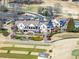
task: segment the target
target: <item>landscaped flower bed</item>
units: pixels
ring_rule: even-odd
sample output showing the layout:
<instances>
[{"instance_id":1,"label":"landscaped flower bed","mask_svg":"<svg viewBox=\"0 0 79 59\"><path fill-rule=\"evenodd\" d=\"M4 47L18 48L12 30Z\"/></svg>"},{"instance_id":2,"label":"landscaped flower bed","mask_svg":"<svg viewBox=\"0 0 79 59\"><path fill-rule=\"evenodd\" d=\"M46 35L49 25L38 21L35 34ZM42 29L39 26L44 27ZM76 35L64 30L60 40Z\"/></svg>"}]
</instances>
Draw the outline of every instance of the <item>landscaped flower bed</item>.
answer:
<instances>
[{"instance_id":1,"label":"landscaped flower bed","mask_svg":"<svg viewBox=\"0 0 79 59\"><path fill-rule=\"evenodd\" d=\"M38 36L35 36L31 37L32 40L37 41L42 41L43 39L43 37Z\"/></svg>"}]
</instances>

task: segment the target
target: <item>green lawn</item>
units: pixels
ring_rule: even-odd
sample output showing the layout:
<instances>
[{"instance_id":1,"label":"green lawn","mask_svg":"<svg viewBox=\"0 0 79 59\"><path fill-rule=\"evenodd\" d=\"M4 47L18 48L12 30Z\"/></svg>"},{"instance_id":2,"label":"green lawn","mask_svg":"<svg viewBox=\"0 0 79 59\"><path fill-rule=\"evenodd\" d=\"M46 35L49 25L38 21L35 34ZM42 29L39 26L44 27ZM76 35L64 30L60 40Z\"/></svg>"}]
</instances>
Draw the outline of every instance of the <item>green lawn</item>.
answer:
<instances>
[{"instance_id":1,"label":"green lawn","mask_svg":"<svg viewBox=\"0 0 79 59\"><path fill-rule=\"evenodd\" d=\"M37 48L35 47L39 45L33 45L34 47L33 48L29 48L17 47L14 46L15 43L12 43L14 45L11 47L4 47L0 48L0 50L7 50L7 52L5 53L0 53L0 57L7 58L22 59L37 59L38 56L29 54L29 52L38 52L36 53L42 52L46 52L46 50L44 49L38 49L40 48L36 49ZM25 51L26 52L27 50L28 54L20 54L10 53L10 51ZM3 42L4 44L8 44L6 43L11 44L11 42L10 43L6 42L8 43ZM8 51L9 51L9 52L8 53Z\"/></svg>"},{"instance_id":2,"label":"green lawn","mask_svg":"<svg viewBox=\"0 0 79 59\"><path fill-rule=\"evenodd\" d=\"M22 59L37 59L37 56L28 54L24 55L26 54L21 54L9 53L0 53L0 57L9 58ZM5 50L9 51L7 50L13 51L11 50L16 51L22 51L35 52L39 52L37 53L41 52L45 52L46 50L45 49L41 49L31 48L27 48L15 47L3 47L1 48L0 49L1 50Z\"/></svg>"},{"instance_id":3,"label":"green lawn","mask_svg":"<svg viewBox=\"0 0 79 59\"><path fill-rule=\"evenodd\" d=\"M18 54L9 53L11 54L4 53L0 53L0 57L10 58L21 59L37 59L37 56L31 55Z\"/></svg>"},{"instance_id":4,"label":"green lawn","mask_svg":"<svg viewBox=\"0 0 79 59\"><path fill-rule=\"evenodd\" d=\"M0 48L0 50L10 50L21 51L27 51L38 52L45 52L46 50L45 49L41 49L31 48L25 48L13 47L2 47L4 48Z\"/></svg>"},{"instance_id":5,"label":"green lawn","mask_svg":"<svg viewBox=\"0 0 79 59\"><path fill-rule=\"evenodd\" d=\"M50 46L50 44L26 44L29 45L40 46ZM14 45L19 43L11 42L0 42L0 44L13 44ZM23 44L18 44L21 45L25 45Z\"/></svg>"},{"instance_id":6,"label":"green lawn","mask_svg":"<svg viewBox=\"0 0 79 59\"><path fill-rule=\"evenodd\" d=\"M38 6L29 5L25 7L24 6L23 11L26 11L37 12L38 8Z\"/></svg>"}]
</instances>

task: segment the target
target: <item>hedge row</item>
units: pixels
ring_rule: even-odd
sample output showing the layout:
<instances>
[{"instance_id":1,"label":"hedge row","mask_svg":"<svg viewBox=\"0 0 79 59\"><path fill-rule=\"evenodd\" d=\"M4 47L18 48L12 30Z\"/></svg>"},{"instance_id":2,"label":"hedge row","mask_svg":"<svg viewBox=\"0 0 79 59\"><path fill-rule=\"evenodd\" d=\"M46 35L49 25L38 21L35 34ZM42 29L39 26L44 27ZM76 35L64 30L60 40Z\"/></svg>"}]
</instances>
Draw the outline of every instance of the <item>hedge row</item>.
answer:
<instances>
[{"instance_id":1,"label":"hedge row","mask_svg":"<svg viewBox=\"0 0 79 59\"><path fill-rule=\"evenodd\" d=\"M10 34L7 29L0 29L0 34L1 32L4 36L8 36Z\"/></svg>"},{"instance_id":2,"label":"hedge row","mask_svg":"<svg viewBox=\"0 0 79 59\"><path fill-rule=\"evenodd\" d=\"M37 36L33 36L32 38L31 36L31 40L38 41L42 41L43 39L43 37Z\"/></svg>"}]
</instances>

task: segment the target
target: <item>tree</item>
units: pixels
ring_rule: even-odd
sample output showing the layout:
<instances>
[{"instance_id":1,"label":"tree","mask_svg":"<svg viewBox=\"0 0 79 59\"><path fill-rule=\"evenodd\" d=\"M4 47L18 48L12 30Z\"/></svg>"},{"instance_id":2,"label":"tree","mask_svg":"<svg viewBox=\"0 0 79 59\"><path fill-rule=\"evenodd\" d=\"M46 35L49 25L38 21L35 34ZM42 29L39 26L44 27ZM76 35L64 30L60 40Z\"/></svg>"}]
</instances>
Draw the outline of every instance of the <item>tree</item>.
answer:
<instances>
[{"instance_id":1,"label":"tree","mask_svg":"<svg viewBox=\"0 0 79 59\"><path fill-rule=\"evenodd\" d=\"M7 31L3 33L2 32L3 36L7 37L10 33Z\"/></svg>"},{"instance_id":2,"label":"tree","mask_svg":"<svg viewBox=\"0 0 79 59\"><path fill-rule=\"evenodd\" d=\"M19 15L25 14L25 12L19 11L16 13Z\"/></svg>"},{"instance_id":3,"label":"tree","mask_svg":"<svg viewBox=\"0 0 79 59\"><path fill-rule=\"evenodd\" d=\"M4 28L3 27L3 24L0 20L0 29Z\"/></svg>"},{"instance_id":4,"label":"tree","mask_svg":"<svg viewBox=\"0 0 79 59\"><path fill-rule=\"evenodd\" d=\"M16 35L14 32L12 35L11 33L11 39L15 39Z\"/></svg>"},{"instance_id":5,"label":"tree","mask_svg":"<svg viewBox=\"0 0 79 59\"><path fill-rule=\"evenodd\" d=\"M15 32L19 30L18 29L16 25L13 25L11 28L14 33L17 33Z\"/></svg>"},{"instance_id":6,"label":"tree","mask_svg":"<svg viewBox=\"0 0 79 59\"><path fill-rule=\"evenodd\" d=\"M45 8L43 7L39 7L38 9L38 13L44 16L49 16L47 17L52 16L53 16L53 10L51 6L49 6Z\"/></svg>"},{"instance_id":7,"label":"tree","mask_svg":"<svg viewBox=\"0 0 79 59\"><path fill-rule=\"evenodd\" d=\"M38 9L38 13L41 14L43 13L44 8L43 7L39 7Z\"/></svg>"},{"instance_id":8,"label":"tree","mask_svg":"<svg viewBox=\"0 0 79 59\"><path fill-rule=\"evenodd\" d=\"M53 16L53 8L51 6L47 6L48 14L48 16Z\"/></svg>"},{"instance_id":9,"label":"tree","mask_svg":"<svg viewBox=\"0 0 79 59\"><path fill-rule=\"evenodd\" d=\"M69 32L73 32L75 28L74 20L72 19L70 19L67 25L67 31Z\"/></svg>"},{"instance_id":10,"label":"tree","mask_svg":"<svg viewBox=\"0 0 79 59\"><path fill-rule=\"evenodd\" d=\"M75 59L77 59L77 58L79 55L79 49L74 49L72 52L72 56L75 56Z\"/></svg>"},{"instance_id":11,"label":"tree","mask_svg":"<svg viewBox=\"0 0 79 59\"><path fill-rule=\"evenodd\" d=\"M60 3L56 3L54 6L54 11L56 15L57 13L57 15L61 13L62 13L62 5Z\"/></svg>"},{"instance_id":12,"label":"tree","mask_svg":"<svg viewBox=\"0 0 79 59\"><path fill-rule=\"evenodd\" d=\"M7 12L8 10L8 8L6 6L2 5L0 7L0 11L3 12Z\"/></svg>"}]
</instances>

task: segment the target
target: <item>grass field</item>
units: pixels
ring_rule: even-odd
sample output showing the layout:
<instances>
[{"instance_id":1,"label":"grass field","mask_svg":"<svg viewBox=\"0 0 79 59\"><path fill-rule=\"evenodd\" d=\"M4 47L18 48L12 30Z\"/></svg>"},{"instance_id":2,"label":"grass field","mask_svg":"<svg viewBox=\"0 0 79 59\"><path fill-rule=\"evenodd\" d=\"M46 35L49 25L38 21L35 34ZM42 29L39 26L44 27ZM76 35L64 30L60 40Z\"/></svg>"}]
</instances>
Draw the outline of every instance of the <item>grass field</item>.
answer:
<instances>
[{"instance_id":1,"label":"grass field","mask_svg":"<svg viewBox=\"0 0 79 59\"><path fill-rule=\"evenodd\" d=\"M50 44L27 44L27 45L34 45L34 46L50 46ZM15 43L15 42L7 42L6 40L5 42L0 42L0 44L12 44L12 45L18 44L18 43ZM23 45L25 45L23 44ZM20 44L19 44L20 45ZM22 45L22 44L21 45Z\"/></svg>"},{"instance_id":2,"label":"grass field","mask_svg":"<svg viewBox=\"0 0 79 59\"><path fill-rule=\"evenodd\" d=\"M11 54L4 53L0 53L0 57L10 58L21 59L37 59L37 56L31 55L18 54L9 53Z\"/></svg>"},{"instance_id":3,"label":"grass field","mask_svg":"<svg viewBox=\"0 0 79 59\"><path fill-rule=\"evenodd\" d=\"M2 47L4 48L0 48L0 50L10 50L21 51L27 51L38 52L45 52L46 50L45 49L41 49L31 48L26 48L14 47Z\"/></svg>"},{"instance_id":4,"label":"grass field","mask_svg":"<svg viewBox=\"0 0 79 59\"><path fill-rule=\"evenodd\" d=\"M8 58L19 59L37 59L38 56L36 55L31 54L32 52L36 53L45 52L47 51L44 49L37 49L36 47L28 48L21 47L17 47L11 46L13 47L1 47L0 50L6 50L7 52L3 53L5 52L1 53L0 51L0 57L4 58ZM29 52L27 54L23 54L15 53L11 53L11 51L22 51L20 52L24 51L22 52ZM9 51L10 52L8 52L8 51Z\"/></svg>"},{"instance_id":5,"label":"grass field","mask_svg":"<svg viewBox=\"0 0 79 59\"><path fill-rule=\"evenodd\" d=\"M23 11L26 11L37 12L38 8L38 6L34 6L36 5L32 6L34 5L29 5L25 7L23 7Z\"/></svg>"}]
</instances>

